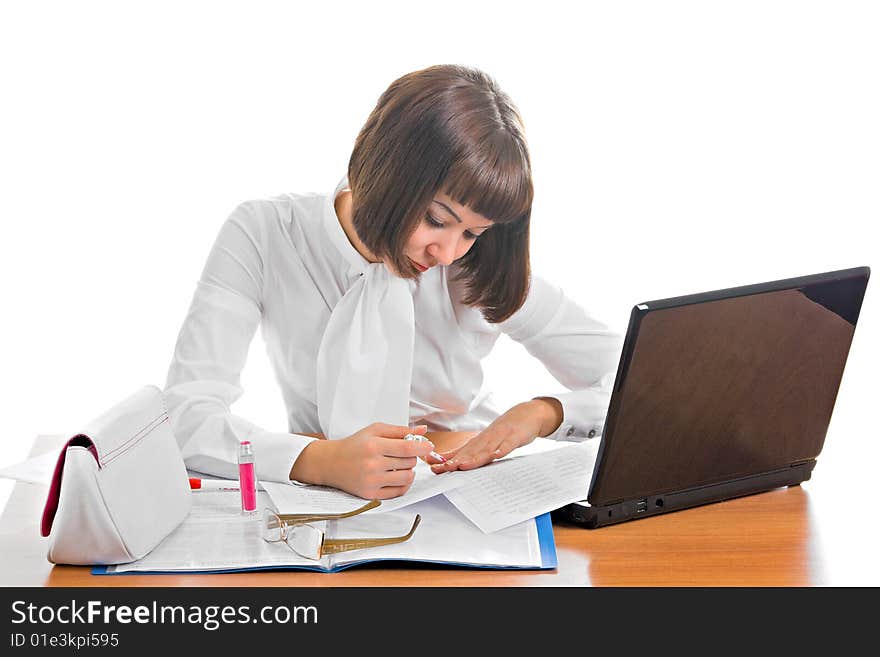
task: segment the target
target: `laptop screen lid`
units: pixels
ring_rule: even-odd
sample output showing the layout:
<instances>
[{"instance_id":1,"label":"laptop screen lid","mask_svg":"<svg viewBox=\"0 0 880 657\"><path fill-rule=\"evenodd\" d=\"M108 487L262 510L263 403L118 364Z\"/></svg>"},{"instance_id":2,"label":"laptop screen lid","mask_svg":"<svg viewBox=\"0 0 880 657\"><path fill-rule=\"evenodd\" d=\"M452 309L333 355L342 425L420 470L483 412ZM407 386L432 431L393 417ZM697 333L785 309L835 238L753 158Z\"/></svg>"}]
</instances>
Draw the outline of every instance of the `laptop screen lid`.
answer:
<instances>
[{"instance_id":1,"label":"laptop screen lid","mask_svg":"<svg viewBox=\"0 0 880 657\"><path fill-rule=\"evenodd\" d=\"M588 495L591 507L610 506L629 499L647 498L661 505L664 494L719 485L807 463L806 478L823 445L871 270L863 267L643 303L633 308ZM768 476L766 488L772 488L774 479Z\"/></svg>"}]
</instances>

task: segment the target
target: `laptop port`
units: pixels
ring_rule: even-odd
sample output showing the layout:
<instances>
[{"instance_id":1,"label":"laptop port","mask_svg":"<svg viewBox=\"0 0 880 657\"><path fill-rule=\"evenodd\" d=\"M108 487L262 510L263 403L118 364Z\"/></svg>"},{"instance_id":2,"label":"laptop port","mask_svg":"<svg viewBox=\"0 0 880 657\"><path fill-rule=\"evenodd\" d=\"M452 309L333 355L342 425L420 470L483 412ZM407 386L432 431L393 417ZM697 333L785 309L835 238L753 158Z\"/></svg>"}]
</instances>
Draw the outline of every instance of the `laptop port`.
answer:
<instances>
[{"instance_id":1,"label":"laptop port","mask_svg":"<svg viewBox=\"0 0 880 657\"><path fill-rule=\"evenodd\" d=\"M646 512L648 504L646 498L637 501L636 506L636 513Z\"/></svg>"}]
</instances>

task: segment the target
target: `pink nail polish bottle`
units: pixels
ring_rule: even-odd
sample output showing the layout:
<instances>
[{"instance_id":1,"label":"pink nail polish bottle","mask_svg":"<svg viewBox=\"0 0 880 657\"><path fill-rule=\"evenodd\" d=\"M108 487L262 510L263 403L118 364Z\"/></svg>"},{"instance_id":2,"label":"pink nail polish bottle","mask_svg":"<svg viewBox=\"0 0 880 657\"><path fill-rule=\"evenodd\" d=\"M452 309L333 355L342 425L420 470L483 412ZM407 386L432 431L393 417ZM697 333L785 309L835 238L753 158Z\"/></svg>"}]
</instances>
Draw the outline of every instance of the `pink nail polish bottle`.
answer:
<instances>
[{"instance_id":1,"label":"pink nail polish bottle","mask_svg":"<svg viewBox=\"0 0 880 657\"><path fill-rule=\"evenodd\" d=\"M248 515L256 512L256 482L254 466L254 456L252 446L250 441L241 441L238 458L239 470L239 484L241 497L242 515Z\"/></svg>"}]
</instances>

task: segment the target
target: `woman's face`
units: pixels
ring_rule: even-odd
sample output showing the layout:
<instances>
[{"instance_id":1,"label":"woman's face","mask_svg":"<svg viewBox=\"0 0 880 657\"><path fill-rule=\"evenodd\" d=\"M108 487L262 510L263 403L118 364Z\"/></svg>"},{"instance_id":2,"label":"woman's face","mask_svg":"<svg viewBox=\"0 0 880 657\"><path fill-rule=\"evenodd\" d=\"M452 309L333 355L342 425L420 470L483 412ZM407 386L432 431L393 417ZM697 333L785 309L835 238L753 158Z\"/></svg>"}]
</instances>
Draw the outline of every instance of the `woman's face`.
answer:
<instances>
[{"instance_id":1,"label":"woman's face","mask_svg":"<svg viewBox=\"0 0 880 657\"><path fill-rule=\"evenodd\" d=\"M430 205L427 212L407 242L404 253L422 273L434 265L448 265L465 255L481 234L492 226L494 222L458 203L443 193L438 193Z\"/></svg>"}]
</instances>

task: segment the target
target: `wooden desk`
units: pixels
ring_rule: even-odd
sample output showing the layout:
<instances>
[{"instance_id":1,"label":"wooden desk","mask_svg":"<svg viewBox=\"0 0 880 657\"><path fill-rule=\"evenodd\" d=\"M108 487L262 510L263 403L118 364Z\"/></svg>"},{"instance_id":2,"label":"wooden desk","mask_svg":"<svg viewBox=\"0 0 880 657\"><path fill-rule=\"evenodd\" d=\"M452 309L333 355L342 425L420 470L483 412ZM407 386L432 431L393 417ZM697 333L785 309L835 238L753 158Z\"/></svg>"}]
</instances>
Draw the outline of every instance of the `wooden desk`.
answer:
<instances>
[{"instance_id":1,"label":"wooden desk","mask_svg":"<svg viewBox=\"0 0 880 657\"><path fill-rule=\"evenodd\" d=\"M408 586L507 587L656 586L777 586L876 585L880 583L873 536L863 532L874 523L853 517L852 493L859 489L844 491L817 466L813 479L803 485L594 530L558 525L554 529L559 568L552 571L497 571L420 565L372 564L333 574L291 571L205 575L142 575L92 576L88 567L54 566L46 560L46 540L39 536L39 521L46 494L46 486L17 482L0 520L0 586L184 586L403 587ZM57 448L42 438L35 443L32 456Z\"/></svg>"}]
</instances>

